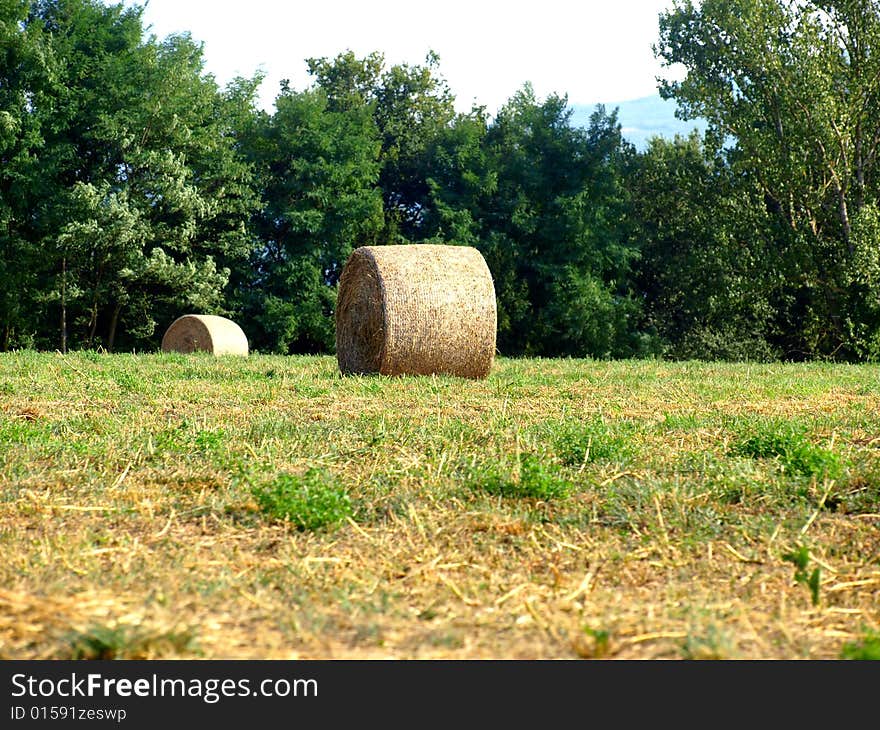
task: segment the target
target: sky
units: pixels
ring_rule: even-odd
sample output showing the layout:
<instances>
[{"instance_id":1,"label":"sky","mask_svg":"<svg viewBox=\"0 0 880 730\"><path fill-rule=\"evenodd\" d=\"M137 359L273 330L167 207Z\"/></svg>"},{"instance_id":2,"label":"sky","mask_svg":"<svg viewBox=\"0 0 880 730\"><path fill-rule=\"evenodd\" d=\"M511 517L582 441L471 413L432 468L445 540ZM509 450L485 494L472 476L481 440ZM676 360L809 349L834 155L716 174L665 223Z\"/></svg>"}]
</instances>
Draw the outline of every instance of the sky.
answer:
<instances>
[{"instance_id":1,"label":"sky","mask_svg":"<svg viewBox=\"0 0 880 730\"><path fill-rule=\"evenodd\" d=\"M143 24L160 40L174 33L189 32L194 40L204 44L205 68L222 86L238 75L249 77L260 69L267 76L260 89L260 106L271 112L282 79L289 79L293 89L304 89L311 84L304 59L335 56L349 50L361 57L378 50L387 64L423 64L429 51L439 54L439 71L455 96L458 111L468 111L473 104L483 105L493 115L526 81L531 83L540 101L552 93L568 95L569 104L610 104L657 94L657 75L672 79L675 70L664 69L651 50L657 39L658 13L671 8L674 0L508 0L504 2L481 0L438 0L428 3L417 0L195 0L124 0L125 5L146 5Z\"/></svg>"}]
</instances>

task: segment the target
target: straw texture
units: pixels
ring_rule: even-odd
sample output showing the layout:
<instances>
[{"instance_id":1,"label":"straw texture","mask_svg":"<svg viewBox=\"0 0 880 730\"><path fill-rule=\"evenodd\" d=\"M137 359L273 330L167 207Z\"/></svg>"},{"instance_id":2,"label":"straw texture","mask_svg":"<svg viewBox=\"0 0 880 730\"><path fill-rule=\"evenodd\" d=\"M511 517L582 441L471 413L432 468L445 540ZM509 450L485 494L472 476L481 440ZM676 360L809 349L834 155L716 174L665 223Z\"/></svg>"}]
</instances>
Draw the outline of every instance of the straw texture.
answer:
<instances>
[{"instance_id":1,"label":"straw texture","mask_svg":"<svg viewBox=\"0 0 880 730\"><path fill-rule=\"evenodd\" d=\"M486 262L476 249L464 246L416 244L360 247L351 254L340 277L336 313L336 346L338 363L342 374L449 374L471 378L483 378L490 372L495 355L497 318L494 284Z\"/></svg>"},{"instance_id":2,"label":"straw texture","mask_svg":"<svg viewBox=\"0 0 880 730\"><path fill-rule=\"evenodd\" d=\"M169 327L163 337L161 347L162 351L188 353L199 351L209 352L215 355L240 355L247 356L249 351L248 342L243 330L234 322L226 318L215 315L198 315L188 314L178 318Z\"/></svg>"}]
</instances>

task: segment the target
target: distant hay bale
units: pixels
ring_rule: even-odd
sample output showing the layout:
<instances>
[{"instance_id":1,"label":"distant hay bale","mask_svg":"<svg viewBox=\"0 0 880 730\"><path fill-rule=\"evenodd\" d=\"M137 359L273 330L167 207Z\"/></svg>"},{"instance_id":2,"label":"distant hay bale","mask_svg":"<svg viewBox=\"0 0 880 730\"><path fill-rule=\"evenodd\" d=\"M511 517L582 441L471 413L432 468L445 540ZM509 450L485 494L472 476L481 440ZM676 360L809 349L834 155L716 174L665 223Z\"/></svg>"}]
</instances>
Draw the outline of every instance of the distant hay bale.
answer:
<instances>
[{"instance_id":1,"label":"distant hay bale","mask_svg":"<svg viewBox=\"0 0 880 730\"><path fill-rule=\"evenodd\" d=\"M171 324L163 336L161 347L163 352L193 353L199 350L217 355L248 355L249 348L247 339L242 329L234 322L218 315L198 315L188 314L180 317Z\"/></svg>"},{"instance_id":2,"label":"distant hay bale","mask_svg":"<svg viewBox=\"0 0 880 730\"><path fill-rule=\"evenodd\" d=\"M497 314L494 284L485 260L476 249L466 246L416 244L360 247L351 254L340 277L336 313L336 344L338 365L343 374L425 375L430 374L448 374L470 378L482 378L488 375L493 363L496 345Z\"/></svg>"}]
</instances>

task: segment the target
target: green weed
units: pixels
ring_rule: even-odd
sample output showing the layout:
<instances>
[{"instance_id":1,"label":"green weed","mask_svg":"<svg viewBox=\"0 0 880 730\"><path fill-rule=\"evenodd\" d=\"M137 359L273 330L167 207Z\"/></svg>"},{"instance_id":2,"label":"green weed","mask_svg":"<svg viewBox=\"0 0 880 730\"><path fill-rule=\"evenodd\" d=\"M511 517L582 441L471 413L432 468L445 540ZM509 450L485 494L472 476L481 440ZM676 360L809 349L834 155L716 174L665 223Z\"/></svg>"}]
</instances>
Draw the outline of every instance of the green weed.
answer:
<instances>
[{"instance_id":1,"label":"green weed","mask_svg":"<svg viewBox=\"0 0 880 730\"><path fill-rule=\"evenodd\" d=\"M804 501L806 490L793 490L790 484L779 475L767 475L755 459L746 457L719 456L711 452L684 453L676 465L676 473L695 490L705 489L717 504L727 506L743 505L752 508L776 508Z\"/></svg>"},{"instance_id":2,"label":"green weed","mask_svg":"<svg viewBox=\"0 0 880 730\"><path fill-rule=\"evenodd\" d=\"M794 550L782 556L783 560L793 563L796 568L794 578L796 582L803 584L810 590L812 604L816 607L819 603L819 596L821 573L820 568L815 568L812 572L808 572L808 568L810 561L810 556L809 549L805 546L801 545Z\"/></svg>"},{"instance_id":3,"label":"green weed","mask_svg":"<svg viewBox=\"0 0 880 730\"><path fill-rule=\"evenodd\" d=\"M573 485L559 475L559 471L533 454L524 453L518 457L512 468L494 462L484 466L482 472L472 476L472 486L494 496L517 498L533 498L541 500L549 500L567 496Z\"/></svg>"},{"instance_id":4,"label":"green weed","mask_svg":"<svg viewBox=\"0 0 880 730\"><path fill-rule=\"evenodd\" d=\"M847 660L880 660L880 633L876 632L869 632L859 641L845 644L841 652L841 658Z\"/></svg>"},{"instance_id":5,"label":"green weed","mask_svg":"<svg viewBox=\"0 0 880 730\"><path fill-rule=\"evenodd\" d=\"M73 634L69 637L70 659L81 660L146 659L168 655L178 655L182 653L200 653L196 644L194 632L190 629L153 633L122 625L114 626L95 625L83 632Z\"/></svg>"},{"instance_id":6,"label":"green weed","mask_svg":"<svg viewBox=\"0 0 880 730\"><path fill-rule=\"evenodd\" d=\"M838 455L832 451L812 443L801 428L788 422L777 423L772 422L750 427L731 447L731 454L758 459L775 459L783 471L791 474L812 477L837 478L843 469Z\"/></svg>"},{"instance_id":7,"label":"green weed","mask_svg":"<svg viewBox=\"0 0 880 730\"><path fill-rule=\"evenodd\" d=\"M285 473L280 474L270 483L252 487L252 493L262 512L271 518L279 521L288 522L300 530L312 530L339 522L352 514L352 505L348 494L330 473L323 469L311 468L301 475Z\"/></svg>"},{"instance_id":8,"label":"green weed","mask_svg":"<svg viewBox=\"0 0 880 730\"><path fill-rule=\"evenodd\" d=\"M607 461L621 462L630 458L634 452L631 429L626 427L613 427L600 419L585 421L558 421L545 423L544 428L549 431L553 449L563 463L570 466L579 466L590 462Z\"/></svg>"},{"instance_id":9,"label":"green weed","mask_svg":"<svg viewBox=\"0 0 880 730\"><path fill-rule=\"evenodd\" d=\"M203 453L222 452L225 446L228 442L228 437L221 428L216 430L201 430L197 432L193 440L194 445L198 451Z\"/></svg>"},{"instance_id":10,"label":"green weed","mask_svg":"<svg viewBox=\"0 0 880 730\"><path fill-rule=\"evenodd\" d=\"M584 627L583 632L589 639L589 643L585 644L581 649L581 653L586 657L597 659L602 658L608 655L610 651L610 640L611 636L609 630L599 629L595 629L588 627Z\"/></svg>"},{"instance_id":11,"label":"green weed","mask_svg":"<svg viewBox=\"0 0 880 730\"><path fill-rule=\"evenodd\" d=\"M731 646L731 637L725 632L719 629L714 625L709 625L703 634L689 633L681 648L683 658L687 660L725 660L731 658L732 651Z\"/></svg>"}]
</instances>

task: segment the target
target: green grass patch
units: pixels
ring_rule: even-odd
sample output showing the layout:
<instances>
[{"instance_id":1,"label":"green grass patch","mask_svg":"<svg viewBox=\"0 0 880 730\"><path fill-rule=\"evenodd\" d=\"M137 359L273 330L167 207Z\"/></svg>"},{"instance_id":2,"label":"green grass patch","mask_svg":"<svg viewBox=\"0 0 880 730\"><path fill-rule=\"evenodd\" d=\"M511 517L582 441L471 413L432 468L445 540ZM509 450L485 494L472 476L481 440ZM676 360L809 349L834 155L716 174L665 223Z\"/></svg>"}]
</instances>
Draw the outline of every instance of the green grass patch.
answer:
<instances>
[{"instance_id":1,"label":"green grass patch","mask_svg":"<svg viewBox=\"0 0 880 730\"><path fill-rule=\"evenodd\" d=\"M346 491L330 473L323 469L311 468L301 475L282 473L270 482L252 487L252 494L262 512L271 519L291 524L300 530L313 530L340 522L353 513L352 503Z\"/></svg>"},{"instance_id":2,"label":"green grass patch","mask_svg":"<svg viewBox=\"0 0 880 730\"><path fill-rule=\"evenodd\" d=\"M809 568L811 560L809 548L801 544L791 551L782 555L783 560L793 563L795 566L794 580L798 583L803 585L809 589L811 598L812 605L818 606L820 601L821 569L817 567L810 570Z\"/></svg>"},{"instance_id":3,"label":"green grass patch","mask_svg":"<svg viewBox=\"0 0 880 730\"><path fill-rule=\"evenodd\" d=\"M555 453L563 464L570 466L579 466L594 462L624 462L632 458L636 452L634 437L636 429L627 422L619 421L611 423L599 418L586 420L565 419L545 422L541 428Z\"/></svg>"},{"instance_id":4,"label":"green grass patch","mask_svg":"<svg viewBox=\"0 0 880 730\"><path fill-rule=\"evenodd\" d=\"M126 625L110 626L96 624L82 632L74 633L68 637L70 659L79 660L140 660L160 658L164 656L177 656L181 654L200 654L194 631L190 629L161 631L152 631Z\"/></svg>"},{"instance_id":5,"label":"green grass patch","mask_svg":"<svg viewBox=\"0 0 880 730\"><path fill-rule=\"evenodd\" d=\"M566 497L573 490L573 485L562 476L558 467L534 454L522 453L510 464L503 462L487 462L475 468L469 476L470 485L474 488L494 496L513 498L531 498L541 500L552 500Z\"/></svg>"},{"instance_id":6,"label":"green grass patch","mask_svg":"<svg viewBox=\"0 0 880 730\"><path fill-rule=\"evenodd\" d=\"M850 660L880 660L880 632L868 632L858 641L845 644L841 652L841 659Z\"/></svg>"},{"instance_id":7,"label":"green grass patch","mask_svg":"<svg viewBox=\"0 0 880 730\"><path fill-rule=\"evenodd\" d=\"M798 476L824 478L838 478L843 470L840 457L832 450L813 443L803 427L790 421L773 421L752 423L742 431L730 449L730 454L758 459L773 459L784 472Z\"/></svg>"}]
</instances>

